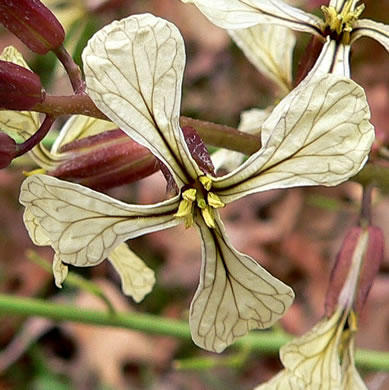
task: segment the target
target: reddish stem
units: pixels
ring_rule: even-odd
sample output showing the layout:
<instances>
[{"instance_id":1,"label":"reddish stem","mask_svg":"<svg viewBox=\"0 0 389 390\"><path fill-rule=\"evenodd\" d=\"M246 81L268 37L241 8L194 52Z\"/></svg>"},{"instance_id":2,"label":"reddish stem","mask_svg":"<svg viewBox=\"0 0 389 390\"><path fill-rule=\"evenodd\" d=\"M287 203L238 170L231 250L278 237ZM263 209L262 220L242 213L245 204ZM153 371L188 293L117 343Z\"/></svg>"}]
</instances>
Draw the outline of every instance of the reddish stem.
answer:
<instances>
[{"instance_id":1,"label":"reddish stem","mask_svg":"<svg viewBox=\"0 0 389 390\"><path fill-rule=\"evenodd\" d=\"M17 149L15 157L21 156L22 155L29 151L40 142L42 141L45 136L46 136L52 125L55 119L56 118L54 118L50 116L46 116L43 122L38 130L31 137L21 144L17 144Z\"/></svg>"}]
</instances>

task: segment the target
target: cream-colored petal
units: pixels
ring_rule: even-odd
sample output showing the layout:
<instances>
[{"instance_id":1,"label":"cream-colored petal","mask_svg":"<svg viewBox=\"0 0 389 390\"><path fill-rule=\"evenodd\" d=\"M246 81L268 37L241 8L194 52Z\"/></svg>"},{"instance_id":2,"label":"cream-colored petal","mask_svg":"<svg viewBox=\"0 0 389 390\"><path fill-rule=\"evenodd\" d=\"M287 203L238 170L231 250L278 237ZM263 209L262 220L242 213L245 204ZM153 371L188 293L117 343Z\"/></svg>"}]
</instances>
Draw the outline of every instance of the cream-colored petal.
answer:
<instances>
[{"instance_id":1,"label":"cream-colored petal","mask_svg":"<svg viewBox=\"0 0 389 390\"><path fill-rule=\"evenodd\" d=\"M68 274L68 266L62 263L62 261L57 257L59 256L55 255L53 261L52 268L56 286L59 288L62 288L62 284L65 280Z\"/></svg>"},{"instance_id":2,"label":"cream-colored petal","mask_svg":"<svg viewBox=\"0 0 389 390\"><path fill-rule=\"evenodd\" d=\"M329 5L329 7L331 7L335 8L338 13L340 13L344 7L346 3L350 1L351 0L330 0ZM352 11L356 8L355 7L359 0L353 0L353 4L351 6L350 11Z\"/></svg>"},{"instance_id":3,"label":"cream-colored petal","mask_svg":"<svg viewBox=\"0 0 389 390\"><path fill-rule=\"evenodd\" d=\"M0 60L11 62L20 66L29 69L27 70L31 70L31 69L28 64L25 60L23 56L16 48L12 46L9 46L4 48L0 56Z\"/></svg>"},{"instance_id":4,"label":"cream-colored petal","mask_svg":"<svg viewBox=\"0 0 389 390\"><path fill-rule=\"evenodd\" d=\"M251 62L257 69L276 83L279 87L282 95L286 95L292 88L292 57L296 39L294 33L288 28L281 26L265 24L261 24L246 29L238 30L229 30L229 34Z\"/></svg>"},{"instance_id":5,"label":"cream-colored petal","mask_svg":"<svg viewBox=\"0 0 389 390\"><path fill-rule=\"evenodd\" d=\"M141 206L129 205L107 196L77 184L62 181L46 175L34 175L27 178L22 184L21 188L20 201L26 208L25 216L26 226L33 240L42 243L41 234L48 238L59 259L65 263L80 266L89 266L98 264L104 260L113 249L126 240L151 232L175 226L182 221L174 217L179 201L178 196L167 201L154 205ZM38 236L36 226L39 225Z\"/></svg>"},{"instance_id":6,"label":"cream-colored petal","mask_svg":"<svg viewBox=\"0 0 389 390\"><path fill-rule=\"evenodd\" d=\"M27 208L24 213L23 217L24 223L29 233L31 239L35 245L40 246L46 246L50 245L50 240L43 228L40 226L39 219L35 218L34 214Z\"/></svg>"},{"instance_id":7,"label":"cream-colored petal","mask_svg":"<svg viewBox=\"0 0 389 390\"><path fill-rule=\"evenodd\" d=\"M240 131L259 136L263 122L266 120L270 113L269 109L253 109L243 111L240 116L240 122L238 128ZM245 156L246 155L242 153L224 149L219 149L211 155L211 158L216 172L221 169L225 170L228 172L230 172L237 168L244 160Z\"/></svg>"},{"instance_id":8,"label":"cream-colored petal","mask_svg":"<svg viewBox=\"0 0 389 390\"><path fill-rule=\"evenodd\" d=\"M130 249L126 243L122 243L109 254L108 259L118 273L121 279L123 293L130 296L138 303L143 300L145 296L151 291L155 283L155 276L154 271L147 266L140 257L139 257Z\"/></svg>"},{"instance_id":9,"label":"cream-colored petal","mask_svg":"<svg viewBox=\"0 0 389 390\"><path fill-rule=\"evenodd\" d=\"M254 390L308 390L307 383L305 383L303 379L297 377L290 371L285 369L280 372L274 377L271 380L256 387ZM309 387L309 390L315 390L316 388Z\"/></svg>"},{"instance_id":10,"label":"cream-colored petal","mask_svg":"<svg viewBox=\"0 0 389 390\"><path fill-rule=\"evenodd\" d=\"M332 390L341 389L340 385L342 380L341 373L340 359L338 354L345 320L341 308L330 317L322 320L307 333L283 346L280 350L280 358L285 368L304 381L309 389Z\"/></svg>"},{"instance_id":11,"label":"cream-colored petal","mask_svg":"<svg viewBox=\"0 0 389 390\"><path fill-rule=\"evenodd\" d=\"M96 33L89 42L83 53L83 60L88 92L98 108L132 138L146 147L169 167L180 187L202 173L188 151L179 123L182 78L185 64L184 42L178 30L173 24L149 14L132 16L112 23Z\"/></svg>"},{"instance_id":12,"label":"cream-colored petal","mask_svg":"<svg viewBox=\"0 0 389 390\"><path fill-rule=\"evenodd\" d=\"M73 141L81 139L87 137L99 134L106 131L112 130L118 127L114 123L107 121L95 118L93 118L81 115L75 115L70 118L64 125L51 150L52 153L58 153L62 146Z\"/></svg>"},{"instance_id":13,"label":"cream-colored petal","mask_svg":"<svg viewBox=\"0 0 389 390\"><path fill-rule=\"evenodd\" d=\"M320 185L331 186L339 184L357 173L365 163L374 138L374 130L369 121L370 112L363 89L350 79L328 74L304 83L287 95L273 111L262 127L262 149L254 154L235 171L223 177L214 179L213 190L225 204L251 193L277 188L285 188L297 186Z\"/></svg>"},{"instance_id":14,"label":"cream-colored petal","mask_svg":"<svg viewBox=\"0 0 389 390\"><path fill-rule=\"evenodd\" d=\"M239 252L233 247L226 235L224 228L217 211L215 211L216 229L208 228L202 218L198 215L195 221L195 225L200 235L202 243L202 266L199 285L191 305L190 314L190 325L193 341L199 346L209 351L221 352L238 338L247 334L251 329L268 328L281 317L282 317L292 302L294 297L293 289L274 277L250 257Z\"/></svg>"},{"instance_id":15,"label":"cream-colored petal","mask_svg":"<svg viewBox=\"0 0 389 390\"><path fill-rule=\"evenodd\" d=\"M314 66L304 80L304 82L309 82L310 80L322 75L329 73L350 78L350 61L349 63L351 46L333 40L328 36L324 45L322 49L319 57L316 61Z\"/></svg>"},{"instance_id":16,"label":"cream-colored petal","mask_svg":"<svg viewBox=\"0 0 389 390\"><path fill-rule=\"evenodd\" d=\"M366 36L374 39L378 42L389 52L389 25L377 22L367 19L362 19L356 21L353 27L353 30L351 34L351 44L361 37Z\"/></svg>"},{"instance_id":17,"label":"cream-colored petal","mask_svg":"<svg viewBox=\"0 0 389 390\"><path fill-rule=\"evenodd\" d=\"M69 31L75 22L81 18L87 15L87 3L83 0L64 0L41 0L55 15L58 18L65 30L69 33ZM73 39L71 41L75 38L72 36Z\"/></svg>"},{"instance_id":18,"label":"cream-colored petal","mask_svg":"<svg viewBox=\"0 0 389 390\"><path fill-rule=\"evenodd\" d=\"M367 386L363 381L360 375L355 366L355 362L354 353L355 353L354 346L354 339L352 336L346 348L343 356L342 369L342 390L368 390Z\"/></svg>"},{"instance_id":19,"label":"cream-colored petal","mask_svg":"<svg viewBox=\"0 0 389 390\"><path fill-rule=\"evenodd\" d=\"M288 27L297 31L308 32L315 35L322 35L322 31L324 24L322 20L315 16L293 7L280 0L181 0L185 3L194 3L204 15L213 23L222 28L229 29L241 29L251 27L258 24L274 24Z\"/></svg>"}]
</instances>

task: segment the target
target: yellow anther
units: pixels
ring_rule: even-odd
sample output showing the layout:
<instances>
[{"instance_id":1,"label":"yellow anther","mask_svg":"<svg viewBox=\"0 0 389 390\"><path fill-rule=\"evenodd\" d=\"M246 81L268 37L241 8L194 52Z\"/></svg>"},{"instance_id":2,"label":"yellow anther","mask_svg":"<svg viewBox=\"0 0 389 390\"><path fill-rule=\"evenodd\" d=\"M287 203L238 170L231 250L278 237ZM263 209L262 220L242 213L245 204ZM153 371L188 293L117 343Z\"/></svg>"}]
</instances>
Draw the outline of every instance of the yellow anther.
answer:
<instances>
[{"instance_id":1,"label":"yellow anther","mask_svg":"<svg viewBox=\"0 0 389 390\"><path fill-rule=\"evenodd\" d=\"M332 31L336 31L340 23L340 21L338 17L339 16L335 8L334 7L330 7L322 6L321 9L324 15L326 24L327 24Z\"/></svg>"},{"instance_id":2,"label":"yellow anther","mask_svg":"<svg viewBox=\"0 0 389 390\"><path fill-rule=\"evenodd\" d=\"M185 227L187 228L193 225L194 220L193 215L193 203L194 202L183 199L179 204L178 210L177 211L174 215L175 217L180 218L184 218Z\"/></svg>"},{"instance_id":3,"label":"yellow anther","mask_svg":"<svg viewBox=\"0 0 389 390\"><path fill-rule=\"evenodd\" d=\"M216 227L215 222L213 210L208 206L203 209L201 209L201 213L204 220L206 224L209 228L214 228Z\"/></svg>"},{"instance_id":4,"label":"yellow anther","mask_svg":"<svg viewBox=\"0 0 389 390\"><path fill-rule=\"evenodd\" d=\"M46 170L42 168L40 168L30 171L23 171L23 175L27 177L32 176L38 174L46 174L47 171Z\"/></svg>"},{"instance_id":5,"label":"yellow anther","mask_svg":"<svg viewBox=\"0 0 389 390\"><path fill-rule=\"evenodd\" d=\"M225 205L220 199L217 195L211 192L209 192L207 198L208 203L211 207L216 208L221 208L225 206Z\"/></svg>"},{"instance_id":6,"label":"yellow anther","mask_svg":"<svg viewBox=\"0 0 389 390\"><path fill-rule=\"evenodd\" d=\"M196 198L196 194L197 190L193 188L192 188L183 192L182 196L183 198L184 199L188 201L194 202Z\"/></svg>"},{"instance_id":7,"label":"yellow anther","mask_svg":"<svg viewBox=\"0 0 389 390\"><path fill-rule=\"evenodd\" d=\"M202 176L198 178L200 182L207 191L209 191L211 189L212 185L212 181L209 177L205 176Z\"/></svg>"},{"instance_id":8,"label":"yellow anther","mask_svg":"<svg viewBox=\"0 0 389 390\"><path fill-rule=\"evenodd\" d=\"M179 203L179 206L177 212L173 215L176 217L185 217L192 213L192 205L193 203L191 201L183 200Z\"/></svg>"}]
</instances>

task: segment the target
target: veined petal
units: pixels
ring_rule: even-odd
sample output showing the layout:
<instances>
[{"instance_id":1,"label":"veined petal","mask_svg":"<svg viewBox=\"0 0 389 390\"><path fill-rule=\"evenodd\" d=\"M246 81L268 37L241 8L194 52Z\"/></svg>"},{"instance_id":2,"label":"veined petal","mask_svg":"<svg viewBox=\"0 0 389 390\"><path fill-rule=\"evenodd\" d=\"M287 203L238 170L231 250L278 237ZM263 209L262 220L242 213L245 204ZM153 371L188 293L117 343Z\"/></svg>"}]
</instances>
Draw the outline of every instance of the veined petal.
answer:
<instances>
[{"instance_id":1,"label":"veined petal","mask_svg":"<svg viewBox=\"0 0 389 390\"><path fill-rule=\"evenodd\" d=\"M56 286L59 288L62 288L62 284L65 280L68 274L68 266L63 263L62 262L58 257L59 256L55 255L53 261L52 268Z\"/></svg>"},{"instance_id":2,"label":"veined petal","mask_svg":"<svg viewBox=\"0 0 389 390\"><path fill-rule=\"evenodd\" d=\"M350 65L349 61L351 46L333 40L328 36L319 56L314 66L304 80L305 82L309 82L313 78L330 73L340 76L350 78Z\"/></svg>"},{"instance_id":3,"label":"veined petal","mask_svg":"<svg viewBox=\"0 0 389 390\"><path fill-rule=\"evenodd\" d=\"M132 16L112 23L96 33L89 42L83 53L83 60L88 92L98 108L132 138L147 148L170 168L180 188L189 182L190 176L194 178L202 174L190 154L179 126L179 116L182 79L185 63L184 43L181 34L173 24L149 14Z\"/></svg>"},{"instance_id":4,"label":"veined petal","mask_svg":"<svg viewBox=\"0 0 389 390\"><path fill-rule=\"evenodd\" d=\"M254 390L308 390L307 385L303 379L296 377L293 373L288 370L284 369L271 379L271 380L256 387ZM309 387L309 390L316 390L314 389L321 390L318 388Z\"/></svg>"},{"instance_id":5,"label":"veined petal","mask_svg":"<svg viewBox=\"0 0 389 390\"><path fill-rule=\"evenodd\" d=\"M23 182L21 187L20 202L26 207L25 216L25 224L33 241L42 246L45 237L49 240L58 257L62 262L78 266L89 266L98 264L104 260L114 248L126 240L151 232L175 226L182 221L174 217L179 201L178 197L153 205L142 206L128 205L110 197L77 184L67 182L45 175L34 175L29 177Z\"/></svg>"},{"instance_id":6,"label":"veined petal","mask_svg":"<svg viewBox=\"0 0 389 390\"><path fill-rule=\"evenodd\" d=\"M337 13L340 13L343 9L346 3L350 1L348 0L330 0L329 5L329 7L332 7L336 9ZM350 11L352 11L356 8L355 7L359 0L353 0L353 3L351 7L350 6Z\"/></svg>"},{"instance_id":7,"label":"veined petal","mask_svg":"<svg viewBox=\"0 0 389 390\"><path fill-rule=\"evenodd\" d=\"M99 134L106 131L112 130L118 128L115 124L111 122L95 118L88 117L83 115L75 115L70 118L65 124L61 130L59 135L53 145L51 151L52 154L58 153L62 146L68 143L87 137Z\"/></svg>"},{"instance_id":8,"label":"veined petal","mask_svg":"<svg viewBox=\"0 0 389 390\"><path fill-rule=\"evenodd\" d=\"M354 24L353 29L351 35L351 44L361 37L366 36L374 39L382 45L389 53L389 26L381 23L366 19L357 20Z\"/></svg>"},{"instance_id":9,"label":"veined petal","mask_svg":"<svg viewBox=\"0 0 389 390\"><path fill-rule=\"evenodd\" d=\"M199 214L196 218L195 224L202 240L202 266L199 285L191 305L190 314L190 324L193 341L200 347L217 352L221 352L238 338L247 334L249 330L257 328L268 328L282 316L293 301L294 295L293 290L282 282L274 277L251 258L239 252L232 246L227 237L224 228L217 211L215 209L215 229L209 229Z\"/></svg>"},{"instance_id":10,"label":"veined petal","mask_svg":"<svg viewBox=\"0 0 389 390\"><path fill-rule=\"evenodd\" d=\"M257 69L276 83L280 87L282 95L286 95L291 89L292 61L293 51L296 39L294 34L289 28L275 25L261 24L246 29L238 30L229 30L228 32L235 42L241 49L249 60Z\"/></svg>"},{"instance_id":11,"label":"veined petal","mask_svg":"<svg viewBox=\"0 0 389 390\"><path fill-rule=\"evenodd\" d=\"M354 353L355 353L354 346L354 339L352 336L346 348L343 356L342 369L343 373L342 374L343 377L342 382L342 390L368 390L367 386L363 381L360 375L355 366L355 362Z\"/></svg>"},{"instance_id":12,"label":"veined petal","mask_svg":"<svg viewBox=\"0 0 389 390\"><path fill-rule=\"evenodd\" d=\"M339 184L357 173L365 163L374 137L374 127L369 123L370 113L363 89L350 79L329 74L302 83L283 99L262 126L262 142L263 148L254 154L235 171L223 177L214 179L213 189L223 202L227 203L251 193L277 188L285 188L297 186L320 185L331 186Z\"/></svg>"},{"instance_id":13,"label":"veined petal","mask_svg":"<svg viewBox=\"0 0 389 390\"><path fill-rule=\"evenodd\" d=\"M151 291L155 283L155 278L154 271L147 266L140 257L139 257L132 251L131 251L126 243L122 243L109 254L108 259L118 273L121 279L123 293L130 296L138 303L143 300L145 296Z\"/></svg>"},{"instance_id":14,"label":"veined petal","mask_svg":"<svg viewBox=\"0 0 389 390\"><path fill-rule=\"evenodd\" d=\"M213 23L222 28L229 29L241 29L251 27L258 24L274 24L288 27L296 31L308 32L314 35L322 35L324 24L322 20L315 16L293 7L280 0L181 0L185 3L194 3L204 15Z\"/></svg>"},{"instance_id":15,"label":"veined petal","mask_svg":"<svg viewBox=\"0 0 389 390\"><path fill-rule=\"evenodd\" d=\"M341 340L345 318L341 309L338 309L330 318L326 318L322 320L307 333L283 346L280 350L280 357L284 367L306 383L307 388L326 390L341 389L341 372L340 359L338 354L339 346Z\"/></svg>"}]
</instances>

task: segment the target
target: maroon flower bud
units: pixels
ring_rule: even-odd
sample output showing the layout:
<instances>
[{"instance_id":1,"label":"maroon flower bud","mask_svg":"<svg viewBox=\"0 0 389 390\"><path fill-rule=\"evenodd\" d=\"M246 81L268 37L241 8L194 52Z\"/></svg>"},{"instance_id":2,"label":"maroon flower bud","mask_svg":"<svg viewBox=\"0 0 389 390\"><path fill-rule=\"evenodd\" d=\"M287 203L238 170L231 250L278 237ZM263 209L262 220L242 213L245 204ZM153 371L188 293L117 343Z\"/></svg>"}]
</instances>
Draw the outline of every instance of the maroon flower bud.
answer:
<instances>
[{"instance_id":1,"label":"maroon flower bud","mask_svg":"<svg viewBox=\"0 0 389 390\"><path fill-rule=\"evenodd\" d=\"M374 226L368 226L366 229L359 226L354 226L348 232L344 240L340 251L337 256L336 262L332 270L326 300L325 308L326 316L330 316L336 308L339 302L339 298L352 272L357 272L358 276L354 278L355 283L349 285L354 289L350 289L347 293L353 301L352 305L358 315L362 309L379 268L383 258L384 252L384 238L381 230Z\"/></svg>"},{"instance_id":2,"label":"maroon flower bud","mask_svg":"<svg viewBox=\"0 0 389 390\"><path fill-rule=\"evenodd\" d=\"M16 110L29 110L38 103L42 102L45 96L45 92L41 84L39 76L31 71L23 67L13 63L0 60L0 108Z\"/></svg>"},{"instance_id":3,"label":"maroon flower bud","mask_svg":"<svg viewBox=\"0 0 389 390\"><path fill-rule=\"evenodd\" d=\"M368 240L368 244L364 260L360 274L360 277L358 285L358 292L354 306L356 312L360 313L364 305L371 287L373 283L374 279L378 272L384 257L384 236L382 230L375 226L368 226L368 232L369 236Z\"/></svg>"},{"instance_id":4,"label":"maroon flower bud","mask_svg":"<svg viewBox=\"0 0 389 390\"><path fill-rule=\"evenodd\" d=\"M38 0L0 0L0 23L2 24L22 41L33 51L38 54L45 54L49 51L57 48L62 45L65 37L65 33L63 28L52 12Z\"/></svg>"},{"instance_id":5,"label":"maroon flower bud","mask_svg":"<svg viewBox=\"0 0 389 390\"><path fill-rule=\"evenodd\" d=\"M103 190L124 184L130 183L141 179L157 171L159 167L154 156L145 148L135 142L120 130L112 130L100 134L75 141L65 145L60 149L61 153L68 153L69 159L49 173L59 178L75 181L79 183L98 190Z\"/></svg>"},{"instance_id":6,"label":"maroon flower bud","mask_svg":"<svg viewBox=\"0 0 389 390\"><path fill-rule=\"evenodd\" d=\"M0 132L0 169L5 168L9 165L16 154L16 144L14 140L6 134Z\"/></svg>"}]
</instances>

